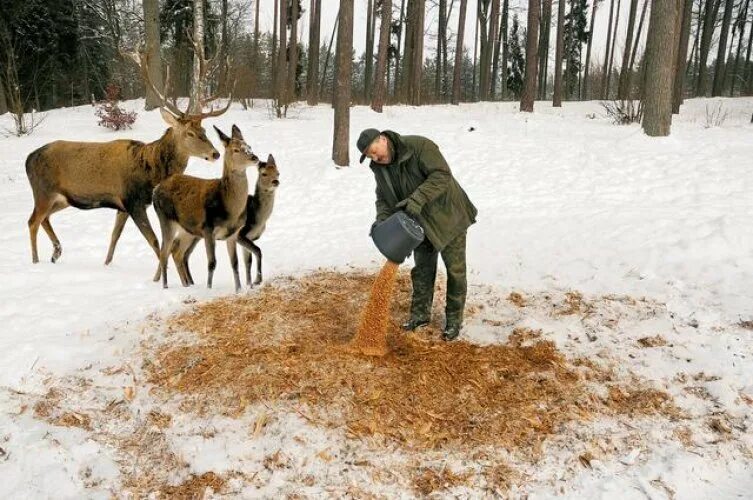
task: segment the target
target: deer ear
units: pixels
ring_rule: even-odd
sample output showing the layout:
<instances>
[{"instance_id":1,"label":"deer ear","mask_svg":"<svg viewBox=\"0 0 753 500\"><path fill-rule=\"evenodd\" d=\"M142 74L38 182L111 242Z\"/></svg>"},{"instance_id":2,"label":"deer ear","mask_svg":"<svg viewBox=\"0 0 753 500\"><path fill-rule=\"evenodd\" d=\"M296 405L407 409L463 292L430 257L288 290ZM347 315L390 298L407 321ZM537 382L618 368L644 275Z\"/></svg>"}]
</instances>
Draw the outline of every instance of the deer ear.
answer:
<instances>
[{"instance_id":1,"label":"deer ear","mask_svg":"<svg viewBox=\"0 0 753 500\"><path fill-rule=\"evenodd\" d=\"M213 126L219 137L224 146L226 146L230 143L231 139L224 134L217 126L213 125Z\"/></svg>"},{"instance_id":2,"label":"deer ear","mask_svg":"<svg viewBox=\"0 0 753 500\"><path fill-rule=\"evenodd\" d=\"M163 119L166 123L172 127L177 126L179 123L178 118L174 116L171 112L164 108L160 108L160 112Z\"/></svg>"},{"instance_id":3,"label":"deer ear","mask_svg":"<svg viewBox=\"0 0 753 500\"><path fill-rule=\"evenodd\" d=\"M239 128L234 124L233 123L231 131L231 135L233 139L244 140L241 132Z\"/></svg>"},{"instance_id":4,"label":"deer ear","mask_svg":"<svg viewBox=\"0 0 753 500\"><path fill-rule=\"evenodd\" d=\"M269 153L268 158L266 163L269 165L276 165L275 160L272 154L270 154Z\"/></svg>"}]
</instances>

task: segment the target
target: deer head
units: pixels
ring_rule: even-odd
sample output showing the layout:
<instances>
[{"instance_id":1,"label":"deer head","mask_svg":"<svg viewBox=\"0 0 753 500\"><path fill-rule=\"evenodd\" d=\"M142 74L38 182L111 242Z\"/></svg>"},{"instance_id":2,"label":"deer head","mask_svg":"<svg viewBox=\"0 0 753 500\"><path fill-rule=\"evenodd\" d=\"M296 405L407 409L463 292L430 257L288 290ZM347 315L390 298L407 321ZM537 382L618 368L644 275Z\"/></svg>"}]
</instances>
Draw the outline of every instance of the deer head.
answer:
<instances>
[{"instance_id":1,"label":"deer head","mask_svg":"<svg viewBox=\"0 0 753 500\"><path fill-rule=\"evenodd\" d=\"M261 191L270 193L275 191L280 184L279 177L279 172L274 157L270 154L267 161L259 164L259 174L257 182L258 186Z\"/></svg>"},{"instance_id":2,"label":"deer head","mask_svg":"<svg viewBox=\"0 0 753 500\"><path fill-rule=\"evenodd\" d=\"M224 134L217 126L213 126L225 148L225 166L234 172L244 172L247 167L259 165L259 159L252 151L250 146L246 143L239 128L235 125L232 126L231 138Z\"/></svg>"}]
</instances>

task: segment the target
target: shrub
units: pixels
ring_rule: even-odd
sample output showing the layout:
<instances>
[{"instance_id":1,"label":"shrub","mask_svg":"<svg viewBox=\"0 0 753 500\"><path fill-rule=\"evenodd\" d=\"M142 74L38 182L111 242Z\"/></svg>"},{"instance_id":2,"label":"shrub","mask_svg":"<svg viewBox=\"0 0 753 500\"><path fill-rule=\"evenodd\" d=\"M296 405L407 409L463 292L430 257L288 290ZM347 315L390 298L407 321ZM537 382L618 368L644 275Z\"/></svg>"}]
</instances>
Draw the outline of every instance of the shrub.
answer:
<instances>
[{"instance_id":1,"label":"shrub","mask_svg":"<svg viewBox=\"0 0 753 500\"><path fill-rule=\"evenodd\" d=\"M137 116L136 112L129 112L122 109L118 106L118 101L120 94L120 87L111 83L106 88L106 99L96 104L95 115L99 118L98 125L115 130L121 130L126 128L130 128L135 121Z\"/></svg>"}]
</instances>

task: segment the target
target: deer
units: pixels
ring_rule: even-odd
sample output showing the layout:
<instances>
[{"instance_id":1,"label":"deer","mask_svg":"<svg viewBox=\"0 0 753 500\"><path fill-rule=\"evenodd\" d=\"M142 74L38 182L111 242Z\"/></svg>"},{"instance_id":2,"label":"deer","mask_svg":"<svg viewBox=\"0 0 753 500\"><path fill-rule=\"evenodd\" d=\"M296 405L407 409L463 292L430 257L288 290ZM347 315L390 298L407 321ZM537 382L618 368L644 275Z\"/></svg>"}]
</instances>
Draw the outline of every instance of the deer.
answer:
<instances>
[{"instance_id":1,"label":"deer","mask_svg":"<svg viewBox=\"0 0 753 500\"><path fill-rule=\"evenodd\" d=\"M25 165L34 200L34 207L28 222L33 263L39 263L37 244L38 229L41 225L53 244L52 263L57 262L62 254L62 246L50 223L51 215L70 206L81 209L110 208L118 210L105 263L109 264L128 217L132 218L154 252L159 257L159 244L145 212L151 201L153 188L169 176L185 171L189 157L197 157L211 162L219 159L220 155L206 135L201 123L204 119L221 115L230 107L231 98L224 108L192 114L183 111L169 101L158 91L148 75L148 63L141 64L138 55L130 54L140 67L145 80L161 101L160 114L169 127L159 140L149 143L131 140L118 140L100 143L90 142L55 141L39 148L28 155ZM164 87L169 87L169 67ZM207 104L208 100L201 100L201 107ZM195 104L191 99L188 110ZM160 278L157 270L155 281Z\"/></svg>"},{"instance_id":2,"label":"deer","mask_svg":"<svg viewBox=\"0 0 753 500\"><path fill-rule=\"evenodd\" d=\"M188 258L199 240L204 239L207 254L208 266L207 288L212 288L213 276L216 267L215 240L226 240L228 252L233 270L236 293L240 288L236 245L237 233L244 226L248 192L247 167L259 166L259 160L245 141L239 128L233 124L230 138L219 129L214 127L225 148L222 179L203 179L181 174L173 175L156 187L153 196L153 204L159 220L162 234L162 244L160 252L160 266L163 288L167 288L167 269L168 257L172 253L183 286L189 286L193 281L188 265Z\"/></svg>"},{"instance_id":3,"label":"deer","mask_svg":"<svg viewBox=\"0 0 753 500\"><path fill-rule=\"evenodd\" d=\"M236 236L237 242L243 249L243 258L245 266L247 286L258 285L262 282L262 255L261 250L255 243L265 230L267 222L273 210L276 190L280 183L279 178L279 172L274 157L270 154L266 162L260 161L258 167L258 174L254 194L247 197L244 225ZM176 265L181 266L179 273L184 286L194 285L194 282L188 264L188 260L196 243L192 245L173 246ZM256 279L252 285L251 276L252 253L257 260Z\"/></svg>"},{"instance_id":4,"label":"deer","mask_svg":"<svg viewBox=\"0 0 753 500\"><path fill-rule=\"evenodd\" d=\"M273 211L276 191L280 184L279 173L274 157L270 155L267 162L260 163L254 195L249 195L247 199L245 224L238 233L238 242L243 248L243 258L245 266L247 287L252 287L251 276L252 253L256 261L256 278L252 285L259 285L262 281L262 251L255 242L259 239L266 229L266 224Z\"/></svg>"}]
</instances>

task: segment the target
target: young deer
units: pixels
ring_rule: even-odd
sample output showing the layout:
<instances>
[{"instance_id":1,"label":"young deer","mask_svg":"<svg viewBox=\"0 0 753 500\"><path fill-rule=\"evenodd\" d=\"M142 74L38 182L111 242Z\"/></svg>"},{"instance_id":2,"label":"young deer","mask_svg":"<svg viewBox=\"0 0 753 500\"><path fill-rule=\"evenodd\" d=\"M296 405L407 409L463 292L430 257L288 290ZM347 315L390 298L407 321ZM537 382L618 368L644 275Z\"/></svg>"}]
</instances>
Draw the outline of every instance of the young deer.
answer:
<instances>
[{"instance_id":1,"label":"young deer","mask_svg":"<svg viewBox=\"0 0 753 500\"><path fill-rule=\"evenodd\" d=\"M262 251L254 242L265 232L266 224L273 210L276 190L280 183L279 178L279 172L273 156L269 155L268 161L260 163L258 176L254 195L249 195L247 200L245 224L238 234L238 243L244 247L243 251L247 285L251 287L251 274L252 252L256 259L256 279L253 284L257 285L262 282Z\"/></svg>"},{"instance_id":2,"label":"young deer","mask_svg":"<svg viewBox=\"0 0 753 500\"><path fill-rule=\"evenodd\" d=\"M227 240L227 247L233 269L236 291L240 289L236 248L237 231L244 225L248 185L245 168L258 165L259 161L244 140L238 127L233 124L231 138L214 127L226 149L223 163L223 175L221 179L206 180L180 174L172 176L154 189L153 203L159 219L162 233L162 244L160 254L160 265L163 287L167 289L167 257L172 253L183 285L187 286L193 282L188 266L188 257L199 240L204 238L208 262L207 285L210 289L216 264L215 249L215 239Z\"/></svg>"}]
</instances>

